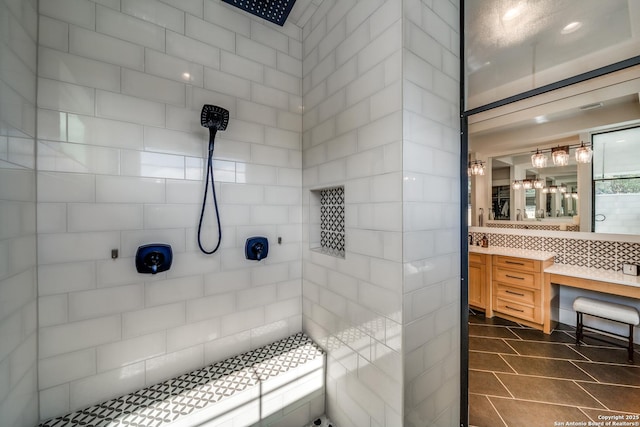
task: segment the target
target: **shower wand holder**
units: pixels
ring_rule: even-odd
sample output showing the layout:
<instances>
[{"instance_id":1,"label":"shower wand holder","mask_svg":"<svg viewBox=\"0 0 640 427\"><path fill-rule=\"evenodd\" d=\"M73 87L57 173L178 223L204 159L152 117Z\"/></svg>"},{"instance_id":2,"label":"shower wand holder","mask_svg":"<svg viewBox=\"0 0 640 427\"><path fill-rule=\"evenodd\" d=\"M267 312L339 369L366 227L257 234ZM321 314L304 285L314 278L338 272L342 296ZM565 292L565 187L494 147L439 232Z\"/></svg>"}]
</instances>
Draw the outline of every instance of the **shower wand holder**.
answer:
<instances>
[{"instance_id":1,"label":"shower wand holder","mask_svg":"<svg viewBox=\"0 0 640 427\"><path fill-rule=\"evenodd\" d=\"M138 273L147 274L155 274L169 270L172 263L172 250L170 245L166 244L147 244L139 247L136 253L135 262Z\"/></svg>"},{"instance_id":2,"label":"shower wand holder","mask_svg":"<svg viewBox=\"0 0 640 427\"><path fill-rule=\"evenodd\" d=\"M245 253L246 259L259 261L267 257L269 248L268 239L264 237L251 237L246 240L245 249Z\"/></svg>"}]
</instances>

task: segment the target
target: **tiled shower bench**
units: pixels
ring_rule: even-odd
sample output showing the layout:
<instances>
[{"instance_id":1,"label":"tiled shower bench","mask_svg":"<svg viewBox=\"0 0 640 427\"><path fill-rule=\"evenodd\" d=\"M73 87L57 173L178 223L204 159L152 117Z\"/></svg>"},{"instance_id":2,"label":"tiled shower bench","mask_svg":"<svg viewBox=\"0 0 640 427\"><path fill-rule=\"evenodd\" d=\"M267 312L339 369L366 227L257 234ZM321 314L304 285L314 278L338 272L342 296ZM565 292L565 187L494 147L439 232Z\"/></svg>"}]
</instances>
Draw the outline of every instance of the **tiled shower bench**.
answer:
<instances>
[{"instance_id":1,"label":"tiled shower bench","mask_svg":"<svg viewBox=\"0 0 640 427\"><path fill-rule=\"evenodd\" d=\"M76 412L44 422L39 427L85 426L98 427L128 426L133 427L184 427L199 426L222 427L257 426L300 427L324 412L324 381L325 359L323 351L305 334L299 333L281 340L166 381Z\"/></svg>"}]
</instances>

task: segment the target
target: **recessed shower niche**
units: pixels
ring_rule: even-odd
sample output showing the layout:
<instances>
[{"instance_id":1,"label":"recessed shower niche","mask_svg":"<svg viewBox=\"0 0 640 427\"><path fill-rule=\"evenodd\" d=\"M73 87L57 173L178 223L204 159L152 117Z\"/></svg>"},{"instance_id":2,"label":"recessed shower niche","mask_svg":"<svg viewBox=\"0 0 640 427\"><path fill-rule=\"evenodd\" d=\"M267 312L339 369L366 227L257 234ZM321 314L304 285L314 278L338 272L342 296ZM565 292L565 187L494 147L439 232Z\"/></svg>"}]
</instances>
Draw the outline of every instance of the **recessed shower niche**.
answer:
<instances>
[{"instance_id":1,"label":"recessed shower niche","mask_svg":"<svg viewBox=\"0 0 640 427\"><path fill-rule=\"evenodd\" d=\"M333 256L343 258L345 257L345 201L344 186L340 186L311 190L310 193L310 249Z\"/></svg>"}]
</instances>

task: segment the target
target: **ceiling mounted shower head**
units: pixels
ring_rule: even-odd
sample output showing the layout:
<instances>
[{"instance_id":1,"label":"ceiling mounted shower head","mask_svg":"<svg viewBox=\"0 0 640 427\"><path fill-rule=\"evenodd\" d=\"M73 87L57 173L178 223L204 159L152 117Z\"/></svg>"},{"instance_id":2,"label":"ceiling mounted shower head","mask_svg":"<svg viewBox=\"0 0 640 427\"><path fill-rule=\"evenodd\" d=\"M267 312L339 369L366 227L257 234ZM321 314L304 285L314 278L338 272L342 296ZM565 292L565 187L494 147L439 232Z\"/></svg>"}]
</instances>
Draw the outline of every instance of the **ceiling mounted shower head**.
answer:
<instances>
[{"instance_id":1,"label":"ceiling mounted shower head","mask_svg":"<svg viewBox=\"0 0 640 427\"><path fill-rule=\"evenodd\" d=\"M278 25L283 26L296 0L221 0L224 2Z\"/></svg>"},{"instance_id":2,"label":"ceiling mounted shower head","mask_svg":"<svg viewBox=\"0 0 640 427\"><path fill-rule=\"evenodd\" d=\"M221 107L207 104L205 104L202 109L201 116L201 126L211 129L215 129L214 128L218 131L225 131L228 124L229 118L229 111Z\"/></svg>"}]
</instances>

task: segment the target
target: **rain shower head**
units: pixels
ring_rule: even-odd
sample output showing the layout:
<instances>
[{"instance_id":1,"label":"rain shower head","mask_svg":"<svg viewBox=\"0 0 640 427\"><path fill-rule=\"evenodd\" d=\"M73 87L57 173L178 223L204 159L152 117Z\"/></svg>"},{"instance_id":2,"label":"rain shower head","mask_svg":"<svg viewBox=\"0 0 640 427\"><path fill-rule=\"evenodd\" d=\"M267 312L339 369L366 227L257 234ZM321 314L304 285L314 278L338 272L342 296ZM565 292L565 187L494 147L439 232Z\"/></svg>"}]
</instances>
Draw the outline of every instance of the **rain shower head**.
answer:
<instances>
[{"instance_id":1,"label":"rain shower head","mask_svg":"<svg viewBox=\"0 0 640 427\"><path fill-rule=\"evenodd\" d=\"M202 109L201 116L201 125L204 127L221 131L225 131L229 120L229 111L221 107L207 104L205 104Z\"/></svg>"},{"instance_id":2,"label":"rain shower head","mask_svg":"<svg viewBox=\"0 0 640 427\"><path fill-rule=\"evenodd\" d=\"M296 0L221 0L224 2L278 25L283 26Z\"/></svg>"}]
</instances>

